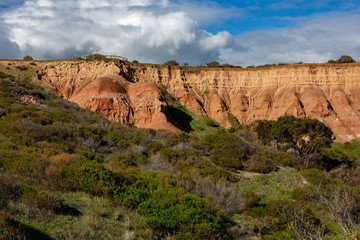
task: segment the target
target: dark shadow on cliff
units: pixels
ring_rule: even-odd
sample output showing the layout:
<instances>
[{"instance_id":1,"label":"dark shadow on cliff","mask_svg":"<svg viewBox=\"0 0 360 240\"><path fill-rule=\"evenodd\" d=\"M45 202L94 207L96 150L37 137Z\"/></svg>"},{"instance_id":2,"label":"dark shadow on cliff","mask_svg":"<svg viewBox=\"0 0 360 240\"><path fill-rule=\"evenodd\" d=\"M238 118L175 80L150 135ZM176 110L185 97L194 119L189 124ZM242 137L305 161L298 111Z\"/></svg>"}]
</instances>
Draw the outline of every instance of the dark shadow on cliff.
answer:
<instances>
[{"instance_id":1,"label":"dark shadow on cliff","mask_svg":"<svg viewBox=\"0 0 360 240\"><path fill-rule=\"evenodd\" d=\"M168 106L168 113L171 117L168 120L181 130L187 132L193 131L192 130L190 123L193 119L191 116L177 108Z\"/></svg>"}]
</instances>

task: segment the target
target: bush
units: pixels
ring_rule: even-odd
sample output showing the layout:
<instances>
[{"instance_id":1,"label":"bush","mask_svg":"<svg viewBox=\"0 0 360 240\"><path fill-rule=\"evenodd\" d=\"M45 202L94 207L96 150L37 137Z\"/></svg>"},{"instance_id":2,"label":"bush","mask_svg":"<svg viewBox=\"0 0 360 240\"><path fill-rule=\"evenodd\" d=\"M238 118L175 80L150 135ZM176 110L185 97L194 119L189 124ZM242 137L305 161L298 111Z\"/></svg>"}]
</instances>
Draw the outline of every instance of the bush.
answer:
<instances>
[{"instance_id":1,"label":"bush","mask_svg":"<svg viewBox=\"0 0 360 240\"><path fill-rule=\"evenodd\" d=\"M42 209L51 211L55 213L61 211L61 203L53 196L43 191L39 191L39 190L29 185L22 183L21 183L17 185L17 190L21 196L22 201L27 205L31 207L35 207L39 209Z\"/></svg>"},{"instance_id":2,"label":"bush","mask_svg":"<svg viewBox=\"0 0 360 240\"><path fill-rule=\"evenodd\" d=\"M219 123L218 123L212 119L208 117L206 117L205 122L206 125L210 127L218 127L220 126Z\"/></svg>"},{"instance_id":3,"label":"bush","mask_svg":"<svg viewBox=\"0 0 360 240\"><path fill-rule=\"evenodd\" d=\"M356 61L350 56L344 55L340 57L337 61L337 63L352 63Z\"/></svg>"},{"instance_id":4,"label":"bush","mask_svg":"<svg viewBox=\"0 0 360 240\"><path fill-rule=\"evenodd\" d=\"M27 55L23 57L23 60L26 61L33 61L33 58L31 56Z\"/></svg>"},{"instance_id":5,"label":"bush","mask_svg":"<svg viewBox=\"0 0 360 240\"><path fill-rule=\"evenodd\" d=\"M106 59L106 56L105 56L101 54L92 54L87 56L86 55L86 60L93 60L102 59Z\"/></svg>"},{"instance_id":6,"label":"bush","mask_svg":"<svg viewBox=\"0 0 360 240\"><path fill-rule=\"evenodd\" d=\"M263 144L266 144L270 142L273 138L271 134L272 125L270 121L262 120L256 120L253 124L253 130L256 134L258 139L261 140Z\"/></svg>"},{"instance_id":7,"label":"bush","mask_svg":"<svg viewBox=\"0 0 360 240\"><path fill-rule=\"evenodd\" d=\"M230 169L239 169L243 168L243 164L246 159L248 154L252 153L254 149L242 138L234 134L227 133L220 131L218 133L206 135L203 139L205 143L209 144L212 149L210 160L219 165Z\"/></svg>"},{"instance_id":8,"label":"bush","mask_svg":"<svg viewBox=\"0 0 360 240\"><path fill-rule=\"evenodd\" d=\"M166 62L163 64L166 66L179 66L179 63L177 61L173 60L170 60Z\"/></svg>"},{"instance_id":9,"label":"bush","mask_svg":"<svg viewBox=\"0 0 360 240\"><path fill-rule=\"evenodd\" d=\"M212 200L221 211L228 214L231 213L238 213L246 207L247 202L246 197L241 190L238 185L233 183L229 183L225 181L219 180L215 180L214 178L210 177L203 178L199 175L195 175L192 180L196 183L195 188L196 192L201 196L208 199L210 196Z\"/></svg>"},{"instance_id":10,"label":"bush","mask_svg":"<svg viewBox=\"0 0 360 240\"><path fill-rule=\"evenodd\" d=\"M214 62L207 63L207 67L212 68L220 67L220 63L216 61L212 61Z\"/></svg>"},{"instance_id":11,"label":"bush","mask_svg":"<svg viewBox=\"0 0 360 240\"><path fill-rule=\"evenodd\" d=\"M223 68L234 68L235 66L231 64L225 63L220 66Z\"/></svg>"}]
</instances>

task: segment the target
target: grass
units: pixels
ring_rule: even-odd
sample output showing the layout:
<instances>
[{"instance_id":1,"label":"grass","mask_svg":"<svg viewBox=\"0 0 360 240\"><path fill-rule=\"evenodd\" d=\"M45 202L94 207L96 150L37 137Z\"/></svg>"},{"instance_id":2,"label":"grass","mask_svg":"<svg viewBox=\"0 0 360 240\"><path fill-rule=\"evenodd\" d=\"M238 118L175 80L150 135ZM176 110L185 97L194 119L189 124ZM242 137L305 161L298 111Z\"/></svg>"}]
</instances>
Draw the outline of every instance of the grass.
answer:
<instances>
[{"instance_id":1,"label":"grass","mask_svg":"<svg viewBox=\"0 0 360 240\"><path fill-rule=\"evenodd\" d=\"M141 216L135 212L121 207L114 207L113 203L108 199L103 197L96 197L80 192L73 192L69 193L58 193L63 202L74 210L74 214L44 214L41 220L30 216L26 217L22 214L14 215L19 222L25 223L29 226L40 231L54 239L126 239L129 235L137 239L145 239L149 234L149 229L143 226ZM13 206L18 209L19 205Z\"/></svg>"},{"instance_id":2,"label":"grass","mask_svg":"<svg viewBox=\"0 0 360 240\"><path fill-rule=\"evenodd\" d=\"M347 142L343 144L341 143L336 142L332 143L330 148L325 149L326 152L333 153L339 155L339 160L341 160L341 154L345 154L346 157L350 160L360 163L360 142L357 140L352 140L351 142Z\"/></svg>"},{"instance_id":3,"label":"grass","mask_svg":"<svg viewBox=\"0 0 360 240\"><path fill-rule=\"evenodd\" d=\"M240 126L240 124L238 120L236 118L232 113L228 112L228 119L230 123L232 126L232 127L236 127Z\"/></svg>"},{"instance_id":4,"label":"grass","mask_svg":"<svg viewBox=\"0 0 360 240\"><path fill-rule=\"evenodd\" d=\"M30 79L36 75L36 71L35 70L31 65L27 64L18 64L8 65L6 66L2 64L0 64L0 72L2 72L8 75L10 75L16 78L18 78L22 80L25 80Z\"/></svg>"},{"instance_id":5,"label":"grass","mask_svg":"<svg viewBox=\"0 0 360 240\"><path fill-rule=\"evenodd\" d=\"M265 204L271 200L284 199L290 199L292 190L298 187L301 187L305 185L302 177L296 169L288 167L280 167L278 171L267 174L254 174L249 178L240 180L239 183L242 187L245 193L253 192L261 196L260 204Z\"/></svg>"},{"instance_id":6,"label":"grass","mask_svg":"<svg viewBox=\"0 0 360 240\"><path fill-rule=\"evenodd\" d=\"M184 118L180 119L176 119L176 120L180 120L182 125L186 124L189 128L191 130L189 131L194 133L195 135L200 137L209 134L213 134L217 132L217 130L222 129L222 128L217 122L210 118L206 115L198 115L194 114L186 108L182 106L177 108L177 110L181 111L186 116L186 122L183 121Z\"/></svg>"},{"instance_id":7,"label":"grass","mask_svg":"<svg viewBox=\"0 0 360 240\"><path fill-rule=\"evenodd\" d=\"M219 129L223 128L215 121L206 115L198 115L194 114L186 108L179 103L170 93L168 93L164 87L157 85L161 90L164 95L167 102L169 106L169 112L176 122L181 126L184 131L189 132L193 132L197 136L202 136L215 133Z\"/></svg>"}]
</instances>

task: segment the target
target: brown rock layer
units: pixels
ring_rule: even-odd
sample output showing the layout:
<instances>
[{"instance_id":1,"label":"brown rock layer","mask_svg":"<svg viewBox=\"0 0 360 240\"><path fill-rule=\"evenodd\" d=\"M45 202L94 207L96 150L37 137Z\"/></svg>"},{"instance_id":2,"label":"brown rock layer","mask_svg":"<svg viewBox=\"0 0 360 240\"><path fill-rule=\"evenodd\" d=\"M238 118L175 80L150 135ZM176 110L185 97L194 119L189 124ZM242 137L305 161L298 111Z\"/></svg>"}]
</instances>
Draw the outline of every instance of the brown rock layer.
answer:
<instances>
[{"instance_id":1,"label":"brown rock layer","mask_svg":"<svg viewBox=\"0 0 360 240\"><path fill-rule=\"evenodd\" d=\"M186 70L176 67L168 67L152 65L135 64L75 61L60 61L39 63L39 75L38 79L42 84L60 95L82 104L84 100L80 96L79 90L82 84L87 84L86 92L93 92L99 96L83 105L95 111L102 111L111 119L122 122L130 121L141 127L152 127L153 123L159 121L149 110L152 101L143 96L155 92L156 85L147 85L143 82L154 83L164 86L180 103L196 114L206 114L213 118L226 127L231 126L226 116L229 111L242 123L249 123L258 119L274 120L283 115L293 115L298 117L316 118L328 125L334 132L338 141L346 141L360 137L360 64L306 64L250 69L221 69L221 68ZM126 90L127 99L135 112L141 112L141 114L130 114L125 101L121 100L122 91L120 86L100 87L103 83L98 78L105 75L120 75L128 81L121 82ZM166 111L166 103L151 107L151 112L156 111ZM105 92L109 92L109 96L118 94L116 100L99 99ZM94 84L98 84L97 89L104 89L93 91ZM136 85L131 82L141 82Z\"/></svg>"},{"instance_id":2,"label":"brown rock layer","mask_svg":"<svg viewBox=\"0 0 360 240\"><path fill-rule=\"evenodd\" d=\"M131 83L119 76L104 76L91 81L85 81L74 91L69 100L75 102L81 107L90 109L92 111L101 113L113 121L124 123L131 123L143 128L166 129L173 131L178 131L179 129L169 122L169 120L166 114L166 103L162 94L154 84L148 83Z\"/></svg>"}]
</instances>

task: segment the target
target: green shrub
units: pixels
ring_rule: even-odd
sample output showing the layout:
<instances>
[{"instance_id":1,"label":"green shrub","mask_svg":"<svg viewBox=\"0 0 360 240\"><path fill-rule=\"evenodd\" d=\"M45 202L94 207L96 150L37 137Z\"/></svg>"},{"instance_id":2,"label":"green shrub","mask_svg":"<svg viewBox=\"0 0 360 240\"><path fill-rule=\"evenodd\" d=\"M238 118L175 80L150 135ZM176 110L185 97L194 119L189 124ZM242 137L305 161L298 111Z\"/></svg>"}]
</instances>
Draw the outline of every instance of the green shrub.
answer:
<instances>
[{"instance_id":1,"label":"green shrub","mask_svg":"<svg viewBox=\"0 0 360 240\"><path fill-rule=\"evenodd\" d=\"M251 163L248 169L251 171L262 173L269 173L276 170L276 168L277 164L276 164L275 160L270 157L265 156L267 155L262 155L258 154L256 156L251 159Z\"/></svg>"},{"instance_id":2,"label":"green shrub","mask_svg":"<svg viewBox=\"0 0 360 240\"><path fill-rule=\"evenodd\" d=\"M261 140L262 143L265 144L269 143L273 138L273 137L271 134L272 125L270 121L262 120L257 120L252 124L253 130L256 134L258 139Z\"/></svg>"},{"instance_id":3,"label":"green shrub","mask_svg":"<svg viewBox=\"0 0 360 240\"><path fill-rule=\"evenodd\" d=\"M220 66L223 68L234 68L235 66L231 64L225 63Z\"/></svg>"},{"instance_id":4,"label":"green shrub","mask_svg":"<svg viewBox=\"0 0 360 240\"><path fill-rule=\"evenodd\" d=\"M239 121L237 119L232 113L228 112L227 115L228 115L228 119L232 127L236 127L240 125Z\"/></svg>"},{"instance_id":5,"label":"green shrub","mask_svg":"<svg viewBox=\"0 0 360 240\"><path fill-rule=\"evenodd\" d=\"M97 54L93 54L86 56L86 60L93 60L106 59L106 56L102 55L103 54L99 54L95 53Z\"/></svg>"},{"instance_id":6,"label":"green shrub","mask_svg":"<svg viewBox=\"0 0 360 240\"><path fill-rule=\"evenodd\" d=\"M209 214L210 209L211 209L204 199L187 193L182 189L167 186L164 188L157 189L153 194L154 196L147 201L142 202L139 206L138 211L145 216L144 222L163 234L168 233L175 233L180 238L186 238L190 237L195 239L216 238L228 239L230 238L224 225L222 218Z\"/></svg>"},{"instance_id":7,"label":"green shrub","mask_svg":"<svg viewBox=\"0 0 360 240\"><path fill-rule=\"evenodd\" d=\"M352 63L356 61L350 56L344 55L343 55L337 60L337 63Z\"/></svg>"},{"instance_id":8,"label":"green shrub","mask_svg":"<svg viewBox=\"0 0 360 240\"><path fill-rule=\"evenodd\" d=\"M211 68L220 67L220 63L216 61L212 61L214 62L207 63L207 67Z\"/></svg>"},{"instance_id":9,"label":"green shrub","mask_svg":"<svg viewBox=\"0 0 360 240\"><path fill-rule=\"evenodd\" d=\"M33 58L31 56L27 55L23 57L23 60L26 61L33 61Z\"/></svg>"},{"instance_id":10,"label":"green shrub","mask_svg":"<svg viewBox=\"0 0 360 240\"><path fill-rule=\"evenodd\" d=\"M40 209L49 210L55 213L56 212L60 212L61 210L61 203L53 196L43 191L39 191L39 190L31 186L24 183L18 183L16 187L21 197L21 199L26 205Z\"/></svg>"},{"instance_id":11,"label":"green shrub","mask_svg":"<svg viewBox=\"0 0 360 240\"><path fill-rule=\"evenodd\" d=\"M300 173L307 181L316 186L320 184L322 185L326 185L330 183L332 181L328 178L324 176L326 175L321 171L317 169L305 169L307 170L302 170Z\"/></svg>"},{"instance_id":12,"label":"green shrub","mask_svg":"<svg viewBox=\"0 0 360 240\"><path fill-rule=\"evenodd\" d=\"M219 123L218 123L212 119L208 117L205 119L205 124L210 127L219 127L220 126Z\"/></svg>"},{"instance_id":13,"label":"green shrub","mask_svg":"<svg viewBox=\"0 0 360 240\"><path fill-rule=\"evenodd\" d=\"M65 181L64 186L69 190L79 190L84 191L93 195L102 196L110 194L110 195L115 194L118 190L117 188L121 185L118 178L107 169L95 161L84 159L84 160L75 162L69 166L65 168L64 176L65 175L64 181Z\"/></svg>"},{"instance_id":14,"label":"green shrub","mask_svg":"<svg viewBox=\"0 0 360 240\"><path fill-rule=\"evenodd\" d=\"M166 62L163 64L166 66L179 66L179 63L177 61L173 60L170 60Z\"/></svg>"}]
</instances>

